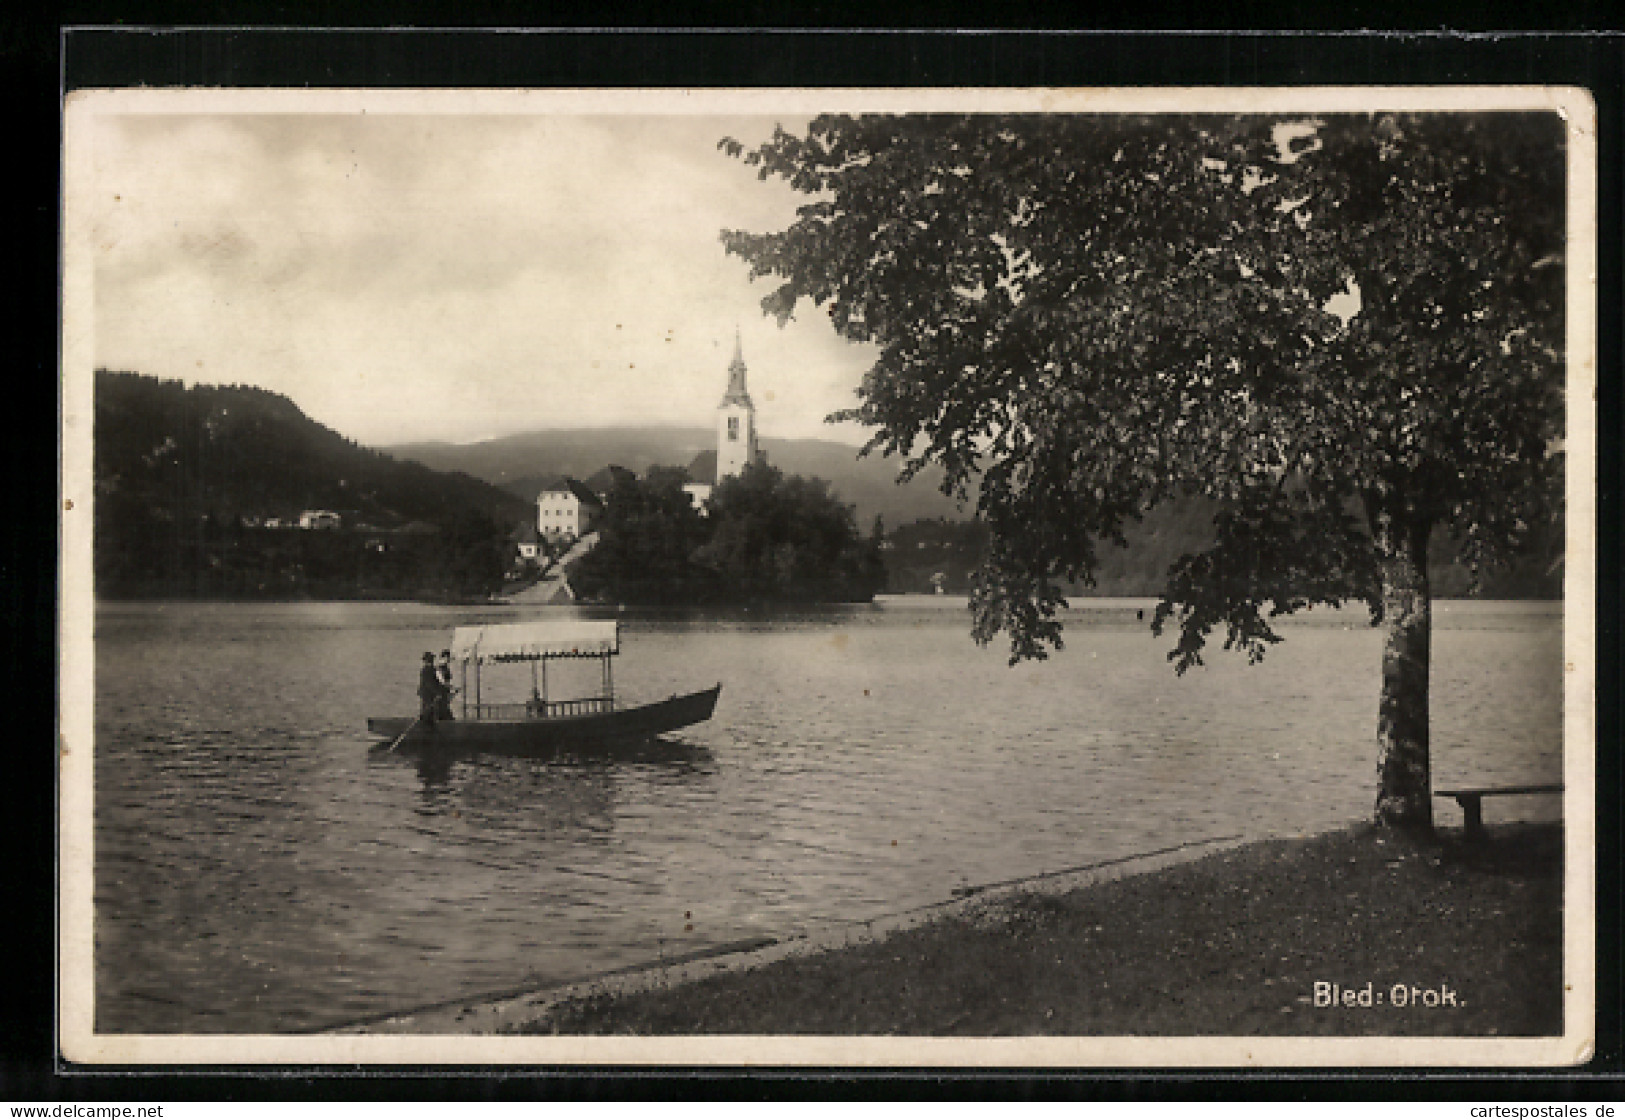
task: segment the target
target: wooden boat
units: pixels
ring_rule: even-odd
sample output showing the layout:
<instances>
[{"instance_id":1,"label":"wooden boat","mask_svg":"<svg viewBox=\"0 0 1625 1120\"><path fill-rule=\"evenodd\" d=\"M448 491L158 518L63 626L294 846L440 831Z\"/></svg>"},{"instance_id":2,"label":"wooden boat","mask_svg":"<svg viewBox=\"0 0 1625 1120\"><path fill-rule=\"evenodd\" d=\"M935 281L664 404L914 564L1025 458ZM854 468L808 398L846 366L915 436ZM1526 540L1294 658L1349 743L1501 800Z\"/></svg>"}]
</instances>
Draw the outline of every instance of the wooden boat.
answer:
<instances>
[{"instance_id":1,"label":"wooden boat","mask_svg":"<svg viewBox=\"0 0 1625 1120\"><path fill-rule=\"evenodd\" d=\"M369 717L367 730L397 751L454 750L526 755L552 754L569 747L646 739L710 719L722 685L634 707L619 706L615 699L611 658L619 654L618 625L615 621L551 620L547 621L456 628L449 651L461 674L461 711L456 718L429 723L415 717ZM548 697L547 664L560 659L598 659L602 667L602 691L596 696L557 700ZM482 698L483 668L492 663L528 662L532 670L531 697L523 702L488 703Z\"/></svg>"}]
</instances>

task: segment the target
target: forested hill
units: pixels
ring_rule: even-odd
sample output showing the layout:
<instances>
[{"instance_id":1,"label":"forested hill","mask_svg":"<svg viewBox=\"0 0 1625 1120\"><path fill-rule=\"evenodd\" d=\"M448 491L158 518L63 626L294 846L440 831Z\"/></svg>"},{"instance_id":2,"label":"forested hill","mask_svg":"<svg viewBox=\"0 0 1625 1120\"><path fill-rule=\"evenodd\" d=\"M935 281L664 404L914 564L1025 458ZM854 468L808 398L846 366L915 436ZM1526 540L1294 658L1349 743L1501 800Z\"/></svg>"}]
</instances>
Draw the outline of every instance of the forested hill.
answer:
<instances>
[{"instance_id":1,"label":"forested hill","mask_svg":"<svg viewBox=\"0 0 1625 1120\"><path fill-rule=\"evenodd\" d=\"M529 504L503 490L463 474L445 474L365 448L305 416L293 402L273 392L245 386L193 386L131 373L97 371L95 385L95 474L98 590L111 593L275 593L348 594L378 583L420 583L442 594L475 593L456 572L426 570L392 545L400 534L419 539L421 556L440 566L450 551L483 550L530 515ZM341 515L343 530L295 542L263 532L266 521L296 522L302 510L331 510ZM343 555L350 535L371 532L374 555L395 552L389 572L371 572Z\"/></svg>"},{"instance_id":2,"label":"forested hill","mask_svg":"<svg viewBox=\"0 0 1625 1120\"><path fill-rule=\"evenodd\" d=\"M351 511L372 522L448 522L471 511L507 521L525 518L530 505L505 491L464 474L439 472L361 446L305 416L293 402L277 393L246 386L194 386L135 374L98 371L96 378L95 474L98 490L134 494L177 513L296 517L305 508Z\"/></svg>"}]
</instances>

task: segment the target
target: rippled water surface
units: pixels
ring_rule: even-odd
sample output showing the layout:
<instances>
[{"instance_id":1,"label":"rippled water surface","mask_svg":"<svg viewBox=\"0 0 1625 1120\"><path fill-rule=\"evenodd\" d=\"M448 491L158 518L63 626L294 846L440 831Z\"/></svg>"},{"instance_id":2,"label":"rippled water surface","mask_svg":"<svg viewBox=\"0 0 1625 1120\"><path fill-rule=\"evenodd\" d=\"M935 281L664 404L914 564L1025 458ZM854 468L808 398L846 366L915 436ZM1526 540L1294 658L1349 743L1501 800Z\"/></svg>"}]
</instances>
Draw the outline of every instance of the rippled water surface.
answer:
<instances>
[{"instance_id":1,"label":"rippled water surface","mask_svg":"<svg viewBox=\"0 0 1625 1120\"><path fill-rule=\"evenodd\" d=\"M1067 615L1067 649L1047 662L1009 669L1002 651L972 645L965 611L894 599L879 606L785 615L625 615L616 683L631 702L724 682L716 718L631 755L546 761L473 757L436 768L368 749L366 716L415 713L416 661L459 624L536 617L538 610L379 604L102 604L97 613L95 876L97 1030L112 1032L269 1032L310 1029L481 993L560 982L744 938L788 935L824 919L860 919L948 897L955 889L1221 835L1319 829L1366 815L1373 795L1379 640L1358 611L1320 612L1282 627L1287 639L1258 667L1216 652L1207 667L1176 678L1135 610L1150 604L1086 601ZM1561 775L1561 613L1558 604L1447 603L1436 605L1432 688L1435 784L1558 781ZM1554 813L1537 798L1486 806L1486 813ZM512 668L515 695L528 689L528 670Z\"/></svg>"}]
</instances>

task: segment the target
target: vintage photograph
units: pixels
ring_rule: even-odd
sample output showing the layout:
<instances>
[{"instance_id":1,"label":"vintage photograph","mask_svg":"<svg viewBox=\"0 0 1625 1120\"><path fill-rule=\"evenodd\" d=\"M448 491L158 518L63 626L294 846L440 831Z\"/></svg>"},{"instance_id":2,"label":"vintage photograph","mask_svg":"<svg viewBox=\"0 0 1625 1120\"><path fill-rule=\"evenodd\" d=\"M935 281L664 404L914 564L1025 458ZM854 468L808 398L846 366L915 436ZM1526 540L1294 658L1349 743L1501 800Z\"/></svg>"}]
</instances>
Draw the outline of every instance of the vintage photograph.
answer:
<instances>
[{"instance_id":1,"label":"vintage photograph","mask_svg":"<svg viewBox=\"0 0 1625 1120\"><path fill-rule=\"evenodd\" d=\"M1593 1025L1594 109L1577 89L518 91L86 90L64 106L60 997L62 1055L79 1063L489 1062L949 1066L1571 1065L1590 1056Z\"/></svg>"}]
</instances>

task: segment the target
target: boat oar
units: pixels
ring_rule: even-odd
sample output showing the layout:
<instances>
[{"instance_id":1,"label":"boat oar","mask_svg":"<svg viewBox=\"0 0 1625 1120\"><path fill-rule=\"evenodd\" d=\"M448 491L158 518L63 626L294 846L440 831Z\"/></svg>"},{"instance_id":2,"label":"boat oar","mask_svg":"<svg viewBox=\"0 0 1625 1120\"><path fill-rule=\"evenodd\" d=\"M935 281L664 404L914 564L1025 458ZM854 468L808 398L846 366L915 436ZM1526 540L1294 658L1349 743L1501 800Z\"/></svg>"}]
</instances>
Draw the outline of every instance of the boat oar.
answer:
<instances>
[{"instance_id":1,"label":"boat oar","mask_svg":"<svg viewBox=\"0 0 1625 1120\"><path fill-rule=\"evenodd\" d=\"M421 718L421 713L420 716L414 718L408 726L387 748L386 753L392 753L418 723Z\"/></svg>"}]
</instances>

